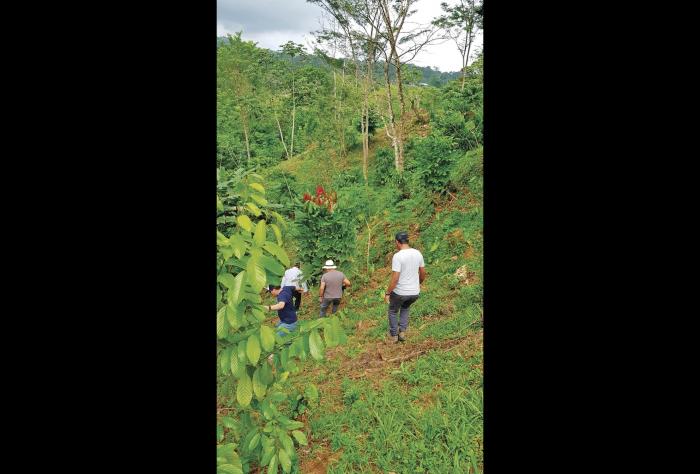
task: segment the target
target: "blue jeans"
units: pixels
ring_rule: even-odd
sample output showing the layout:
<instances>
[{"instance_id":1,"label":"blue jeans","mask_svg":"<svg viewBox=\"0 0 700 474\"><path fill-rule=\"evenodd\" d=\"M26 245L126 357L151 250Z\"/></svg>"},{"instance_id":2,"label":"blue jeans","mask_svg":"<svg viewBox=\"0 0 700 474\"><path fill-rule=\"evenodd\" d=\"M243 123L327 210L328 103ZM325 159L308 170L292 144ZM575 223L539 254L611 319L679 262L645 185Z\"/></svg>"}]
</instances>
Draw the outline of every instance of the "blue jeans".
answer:
<instances>
[{"instance_id":1,"label":"blue jeans","mask_svg":"<svg viewBox=\"0 0 700 474\"><path fill-rule=\"evenodd\" d=\"M419 295L398 295L393 292L390 295L390 301L388 310L389 330L391 336L396 336L400 330L400 332L405 332L408 326L409 310L410 305L414 303L418 299ZM397 322L397 311L399 314L399 319Z\"/></svg>"},{"instance_id":2,"label":"blue jeans","mask_svg":"<svg viewBox=\"0 0 700 474\"><path fill-rule=\"evenodd\" d=\"M325 317L327 308L332 304L332 314L336 313L337 310L340 303L341 298L326 298L324 297L320 305L320 317Z\"/></svg>"},{"instance_id":3,"label":"blue jeans","mask_svg":"<svg viewBox=\"0 0 700 474\"><path fill-rule=\"evenodd\" d=\"M284 323L280 321L274 326L277 328L283 328L287 329L291 332L292 332L297 329L298 320L293 323ZM281 331L277 331L277 335L283 337L287 335L285 332L280 330Z\"/></svg>"}]
</instances>

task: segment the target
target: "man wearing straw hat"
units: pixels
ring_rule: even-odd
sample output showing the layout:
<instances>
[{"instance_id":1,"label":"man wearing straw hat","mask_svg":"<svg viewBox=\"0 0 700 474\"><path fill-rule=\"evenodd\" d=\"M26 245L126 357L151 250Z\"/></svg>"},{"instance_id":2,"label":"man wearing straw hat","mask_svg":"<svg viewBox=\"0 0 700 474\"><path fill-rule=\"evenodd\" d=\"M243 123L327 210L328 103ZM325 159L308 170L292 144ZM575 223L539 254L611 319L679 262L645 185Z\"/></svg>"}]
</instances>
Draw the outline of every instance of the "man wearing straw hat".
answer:
<instances>
[{"instance_id":1,"label":"man wearing straw hat","mask_svg":"<svg viewBox=\"0 0 700 474\"><path fill-rule=\"evenodd\" d=\"M337 311L345 287L349 287L351 283L342 272L338 271L337 268L332 260L327 260L323 268L324 274L322 277L319 291L320 313L320 317L325 317L328 306L332 304L332 314Z\"/></svg>"}]
</instances>

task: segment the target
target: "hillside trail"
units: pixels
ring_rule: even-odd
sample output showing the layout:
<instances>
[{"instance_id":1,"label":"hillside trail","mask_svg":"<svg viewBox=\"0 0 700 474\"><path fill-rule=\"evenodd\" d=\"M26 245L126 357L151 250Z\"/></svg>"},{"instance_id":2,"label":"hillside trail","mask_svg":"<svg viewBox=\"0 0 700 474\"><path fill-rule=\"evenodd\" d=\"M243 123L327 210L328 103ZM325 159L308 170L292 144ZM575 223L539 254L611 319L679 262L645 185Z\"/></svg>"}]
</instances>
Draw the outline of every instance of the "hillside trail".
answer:
<instances>
[{"instance_id":1,"label":"hillside trail","mask_svg":"<svg viewBox=\"0 0 700 474\"><path fill-rule=\"evenodd\" d=\"M387 343L385 335L377 336L376 331L372 331L387 314L385 310L380 316L361 319L354 324L354 332L349 336L346 344L326 350L325 355L330 364L326 366L315 365L302 377L306 380L314 381L323 397L324 411L332 413L344 410L341 387L343 380L347 378L354 380L364 379L369 381L373 389L379 390L384 382L404 363L412 361L423 355L435 350L443 352L453 351L466 361L483 350L483 329L476 327L463 336L444 339L420 338L421 330L433 323L453 317L453 314L428 315L421 318L420 324L409 325L406 342ZM325 474L329 465L342 456L342 450L333 453L327 440L315 440L310 432L308 446L300 447L300 471L306 474ZM355 292L350 297L360 299L367 298L377 298L377 288L383 287L389 280L390 267L378 269L372 276L369 284ZM303 319L310 319L318 316L314 305L308 305ZM307 414L303 414L301 420L308 424ZM341 303L342 309L348 301ZM439 384L435 389L440 390Z\"/></svg>"}]
</instances>

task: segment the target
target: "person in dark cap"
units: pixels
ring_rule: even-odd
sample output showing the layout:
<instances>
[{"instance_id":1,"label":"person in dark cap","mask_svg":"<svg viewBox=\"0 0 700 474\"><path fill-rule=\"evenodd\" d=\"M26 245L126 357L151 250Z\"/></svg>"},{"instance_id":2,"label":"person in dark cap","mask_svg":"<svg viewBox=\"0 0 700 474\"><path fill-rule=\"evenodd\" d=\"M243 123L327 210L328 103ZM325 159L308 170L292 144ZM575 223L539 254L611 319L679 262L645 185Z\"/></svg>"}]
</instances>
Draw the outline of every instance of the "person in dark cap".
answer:
<instances>
[{"instance_id":1,"label":"person in dark cap","mask_svg":"<svg viewBox=\"0 0 700 474\"><path fill-rule=\"evenodd\" d=\"M277 303L273 305L269 305L263 306L268 310L277 310L280 322L274 326L277 328L284 328L291 332L297 328L297 314L292 299L292 294L295 289L295 286L287 286L281 287L278 285L269 285L267 292L271 293L277 299ZM276 333L283 337L286 333L280 330Z\"/></svg>"},{"instance_id":2,"label":"person in dark cap","mask_svg":"<svg viewBox=\"0 0 700 474\"><path fill-rule=\"evenodd\" d=\"M409 319L409 307L418 299L420 291L420 285L426 278L425 266L422 254L416 249L410 247L408 233L402 231L395 234L395 244L398 251L392 256L392 273L390 282L385 294L385 300L389 305L388 309L389 331L389 342L405 342Z\"/></svg>"}]
</instances>

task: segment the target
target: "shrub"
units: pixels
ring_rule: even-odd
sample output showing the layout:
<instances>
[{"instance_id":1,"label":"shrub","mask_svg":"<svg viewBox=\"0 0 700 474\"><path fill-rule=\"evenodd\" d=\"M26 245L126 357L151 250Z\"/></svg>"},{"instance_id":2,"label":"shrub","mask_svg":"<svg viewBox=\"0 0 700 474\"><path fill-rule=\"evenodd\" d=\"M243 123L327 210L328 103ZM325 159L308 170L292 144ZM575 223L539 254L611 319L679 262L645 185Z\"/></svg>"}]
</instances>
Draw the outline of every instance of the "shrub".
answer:
<instances>
[{"instance_id":1,"label":"shrub","mask_svg":"<svg viewBox=\"0 0 700 474\"><path fill-rule=\"evenodd\" d=\"M434 133L424 138L418 139L413 143L410 151L415 167L413 171L413 175L422 186L431 191L444 193L452 165L456 161L457 155L452 138L442 135Z\"/></svg>"}]
</instances>

